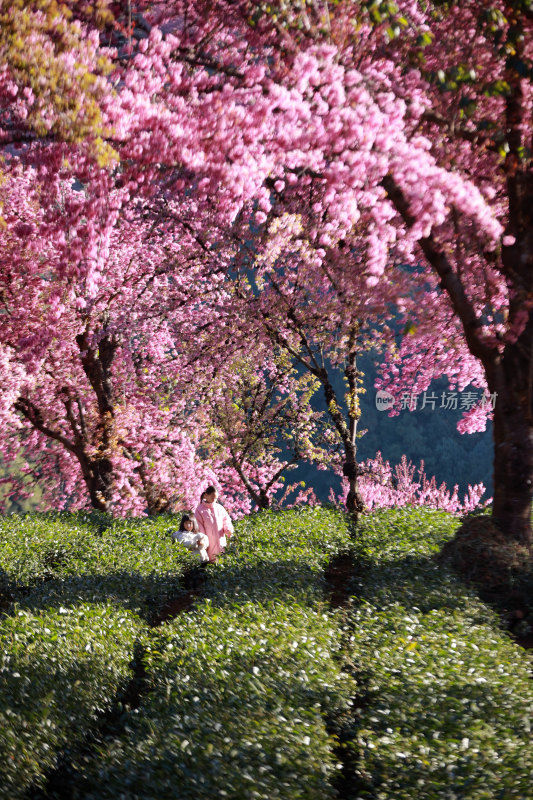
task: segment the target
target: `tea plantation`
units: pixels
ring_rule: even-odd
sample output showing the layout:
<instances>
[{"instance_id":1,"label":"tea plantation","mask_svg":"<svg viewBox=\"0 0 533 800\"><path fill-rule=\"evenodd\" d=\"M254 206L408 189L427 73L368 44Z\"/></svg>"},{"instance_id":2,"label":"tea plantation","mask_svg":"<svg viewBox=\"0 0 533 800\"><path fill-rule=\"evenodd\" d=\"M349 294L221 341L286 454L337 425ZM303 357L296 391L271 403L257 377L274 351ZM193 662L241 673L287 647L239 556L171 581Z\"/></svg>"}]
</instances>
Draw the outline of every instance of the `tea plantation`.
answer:
<instances>
[{"instance_id":1,"label":"tea plantation","mask_svg":"<svg viewBox=\"0 0 533 800\"><path fill-rule=\"evenodd\" d=\"M460 798L525 800L533 795L533 750L530 731L533 708L530 656L503 633L496 615L433 558L455 531L458 520L442 512L406 509L376 513L362 521L353 537L344 514L330 507L262 513L242 519L224 557L201 572L193 558L167 535L173 520L112 520L98 514L7 517L0 522L0 640L0 798L109 798L147 800L212 798L318 800L337 797L382 800ZM337 582L334 604L327 579Z\"/></svg>"}]
</instances>

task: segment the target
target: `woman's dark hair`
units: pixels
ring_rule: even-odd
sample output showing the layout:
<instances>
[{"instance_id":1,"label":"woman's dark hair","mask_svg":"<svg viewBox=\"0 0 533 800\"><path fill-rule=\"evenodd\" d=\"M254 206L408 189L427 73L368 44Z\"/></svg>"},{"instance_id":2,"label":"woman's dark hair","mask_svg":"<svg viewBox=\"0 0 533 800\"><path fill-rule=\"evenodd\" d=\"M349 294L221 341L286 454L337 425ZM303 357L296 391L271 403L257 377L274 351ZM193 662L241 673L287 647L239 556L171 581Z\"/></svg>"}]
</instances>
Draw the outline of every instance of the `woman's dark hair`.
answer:
<instances>
[{"instance_id":1,"label":"woman's dark hair","mask_svg":"<svg viewBox=\"0 0 533 800\"><path fill-rule=\"evenodd\" d=\"M208 495L216 493L217 490L216 489L214 486L210 485L204 490L203 495Z\"/></svg>"},{"instance_id":2,"label":"woman's dark hair","mask_svg":"<svg viewBox=\"0 0 533 800\"><path fill-rule=\"evenodd\" d=\"M185 513L182 516L180 524L179 531L184 531L185 527L184 526L185 522L191 521L193 525L193 532L197 533L199 530L198 522L193 514Z\"/></svg>"}]
</instances>

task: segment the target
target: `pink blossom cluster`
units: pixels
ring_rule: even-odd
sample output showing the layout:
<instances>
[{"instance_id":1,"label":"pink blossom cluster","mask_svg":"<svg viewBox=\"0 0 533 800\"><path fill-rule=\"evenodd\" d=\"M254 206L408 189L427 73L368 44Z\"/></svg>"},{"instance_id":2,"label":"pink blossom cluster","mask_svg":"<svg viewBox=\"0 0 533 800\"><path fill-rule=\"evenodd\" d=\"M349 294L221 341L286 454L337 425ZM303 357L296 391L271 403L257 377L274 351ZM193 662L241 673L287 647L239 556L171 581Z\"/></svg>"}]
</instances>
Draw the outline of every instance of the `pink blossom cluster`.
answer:
<instances>
[{"instance_id":1,"label":"pink blossom cluster","mask_svg":"<svg viewBox=\"0 0 533 800\"><path fill-rule=\"evenodd\" d=\"M434 475L429 480L425 473L423 460L417 469L404 455L399 463L393 468L388 461L384 461L379 451L374 459L368 459L359 466L360 473L359 486L364 499L366 510L408 506L425 506L446 511L453 514L461 515L472 511L491 502L492 498L480 503L486 488L480 483L468 487L468 492L461 501L458 496L458 488L456 484L451 492L443 482L438 487ZM346 479L342 478L342 490L338 497L331 488L329 500L333 503L345 502L348 487Z\"/></svg>"}]
</instances>

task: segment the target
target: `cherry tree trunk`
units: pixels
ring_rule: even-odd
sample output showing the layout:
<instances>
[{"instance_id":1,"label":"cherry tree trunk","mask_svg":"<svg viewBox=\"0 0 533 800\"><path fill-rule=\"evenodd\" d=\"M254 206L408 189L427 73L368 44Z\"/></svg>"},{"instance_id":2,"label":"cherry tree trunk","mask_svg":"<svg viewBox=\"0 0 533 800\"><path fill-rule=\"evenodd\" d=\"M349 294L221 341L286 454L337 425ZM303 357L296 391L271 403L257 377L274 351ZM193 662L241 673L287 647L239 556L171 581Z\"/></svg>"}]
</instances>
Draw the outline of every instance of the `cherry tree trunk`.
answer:
<instances>
[{"instance_id":1,"label":"cherry tree trunk","mask_svg":"<svg viewBox=\"0 0 533 800\"><path fill-rule=\"evenodd\" d=\"M364 502L358 488L358 468L356 454L356 446L350 442L344 442L345 452L345 460L343 464L343 475L348 479L349 487L346 502L346 510L357 519L358 515L364 510Z\"/></svg>"},{"instance_id":2,"label":"cherry tree trunk","mask_svg":"<svg viewBox=\"0 0 533 800\"><path fill-rule=\"evenodd\" d=\"M326 369L322 368L315 373L322 383L328 412L340 437L344 451L344 461L342 467L343 475L348 479L349 487L346 502L346 510L357 520L358 516L364 509L364 502L358 488L358 472L356 439L358 414L349 414L349 422L347 426L339 405L335 391L331 383ZM355 359L354 357L352 373L355 378ZM355 389L351 394L355 398ZM350 380L350 373L347 378Z\"/></svg>"},{"instance_id":3,"label":"cherry tree trunk","mask_svg":"<svg viewBox=\"0 0 533 800\"><path fill-rule=\"evenodd\" d=\"M493 517L506 536L531 547L531 516L533 496L533 325L530 323L515 345L507 345L504 356L496 370L497 374L493 386L497 394L494 412L493 428L494 442L494 488Z\"/></svg>"},{"instance_id":4,"label":"cherry tree trunk","mask_svg":"<svg viewBox=\"0 0 533 800\"><path fill-rule=\"evenodd\" d=\"M92 507L103 512L109 512L112 497L113 477L113 468L111 460L104 457L90 462L84 469L82 468Z\"/></svg>"},{"instance_id":5,"label":"cherry tree trunk","mask_svg":"<svg viewBox=\"0 0 533 800\"><path fill-rule=\"evenodd\" d=\"M268 496L266 492L263 488L260 488L258 496L258 501L257 503L259 508L265 510L270 507L270 501Z\"/></svg>"},{"instance_id":6,"label":"cherry tree trunk","mask_svg":"<svg viewBox=\"0 0 533 800\"><path fill-rule=\"evenodd\" d=\"M117 339L112 335L104 334L96 347L90 345L90 333L86 332L76 337L81 357L82 366L96 397L99 420L96 439L97 451L95 456L87 457L85 443L79 448L81 451L78 456L92 505L96 509L106 512L110 511L113 489L114 473L111 455L115 446L115 424L113 394L112 367L117 347ZM108 316L103 314L102 325L108 324Z\"/></svg>"},{"instance_id":7,"label":"cherry tree trunk","mask_svg":"<svg viewBox=\"0 0 533 800\"><path fill-rule=\"evenodd\" d=\"M515 85L506 102L508 134L510 149L505 164L509 202L509 214L506 232L515 242L502 248L502 260L505 273L512 281L509 303L509 319L516 320L527 313L527 321L525 327L516 340L507 342L503 353L487 371L488 384L492 392L497 392L494 414L494 494L493 517L508 537L531 547L531 516L533 493L533 315L531 309L531 301L533 286L533 175L530 164L519 159L521 142L521 127L526 118L522 84L515 78Z\"/></svg>"}]
</instances>

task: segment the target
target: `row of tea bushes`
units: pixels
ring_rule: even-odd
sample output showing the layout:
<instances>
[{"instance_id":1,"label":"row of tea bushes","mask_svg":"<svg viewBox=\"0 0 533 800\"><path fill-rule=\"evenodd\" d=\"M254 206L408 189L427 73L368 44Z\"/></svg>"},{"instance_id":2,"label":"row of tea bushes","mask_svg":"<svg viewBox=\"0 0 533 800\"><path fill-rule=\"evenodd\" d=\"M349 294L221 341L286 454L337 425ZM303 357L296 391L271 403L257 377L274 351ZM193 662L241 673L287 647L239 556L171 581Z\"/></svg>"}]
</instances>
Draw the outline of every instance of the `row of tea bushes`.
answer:
<instances>
[{"instance_id":1,"label":"row of tea bushes","mask_svg":"<svg viewBox=\"0 0 533 800\"><path fill-rule=\"evenodd\" d=\"M108 604L94 605L85 604L74 608L47 609L37 613L15 607L13 615L0 618L0 798L11 800L25 797L30 787L33 791L44 785L47 772L57 765L59 756L82 741L91 727L114 703L118 694L125 689L131 678L131 659L142 625L138 617Z\"/></svg>"},{"instance_id":2,"label":"row of tea bushes","mask_svg":"<svg viewBox=\"0 0 533 800\"><path fill-rule=\"evenodd\" d=\"M317 605L323 599L325 586L324 570L330 560L341 551L349 548L350 536L346 515L332 508L306 508L281 512L270 511L248 516L238 523L238 536L229 545L228 554L217 566L216 572L212 575L207 591L214 603L225 605L247 601L262 602L280 598L284 603Z\"/></svg>"},{"instance_id":3,"label":"row of tea bushes","mask_svg":"<svg viewBox=\"0 0 533 800\"><path fill-rule=\"evenodd\" d=\"M242 520L225 557L207 568L206 596L190 611L150 632L129 612L108 610L113 618L107 636L99 632L94 642L86 639L101 628L89 616L77 621L78 607L59 606L37 613L17 606L0 630L3 652L16 660L3 663L4 693L13 697L5 703L5 751L9 787L21 778L23 788L39 786L47 769L117 697L130 675L127 663L138 641L143 641L145 669L150 686L138 709L124 714L125 727L72 766L80 779L71 789L73 799L120 798L124 800L221 797L319 800L333 796L339 751L324 721L339 733L352 783L343 781L344 796L372 800L453 798L517 800L528 797L533 774L530 731L533 708L529 658L500 632L495 615L433 558L458 524L445 513L405 509L377 513L361 522L355 542L350 542L344 515L325 509L306 509L282 513L261 513ZM352 604L344 611L331 612L324 600L324 569L331 557L351 547L356 565ZM34 669L42 688L16 701L17 681ZM80 637L70 659L69 633L54 628L69 616ZM50 693L62 680L69 687L65 711ZM55 659L61 664L55 684L45 684L44 671ZM26 755L19 755L20 730L28 730ZM124 542L134 540L135 526L123 522ZM54 580L34 588L28 598L52 585ZM24 638L33 625L37 630L35 641ZM101 606L91 605L89 614L105 613ZM23 719L10 712L23 707ZM23 661L23 650L34 666ZM15 791L1 796L20 797ZM355 714L350 704L355 693Z\"/></svg>"},{"instance_id":4,"label":"row of tea bushes","mask_svg":"<svg viewBox=\"0 0 533 800\"><path fill-rule=\"evenodd\" d=\"M450 798L522 800L530 796L533 783L533 747L531 737L533 710L533 687L531 683L531 658L499 629L497 617L433 557L443 542L450 537L457 522L441 512L403 509L376 514L362 523L354 550L360 565L354 588L357 596L350 614L352 630L348 650L365 685L350 728L343 731L354 774L353 797L392 800Z\"/></svg>"},{"instance_id":5,"label":"row of tea bushes","mask_svg":"<svg viewBox=\"0 0 533 800\"><path fill-rule=\"evenodd\" d=\"M325 800L336 796L331 783L337 766L323 716L345 707L355 690L353 680L341 673L334 656L339 647L339 633L329 616L306 607L289 607L278 601L266 605L247 603L238 608L214 608L207 598L190 613L164 626L151 643L145 661L154 686L137 714L132 714L122 738L105 744L79 797L133 800L179 797L183 800L200 800L214 797L298 800Z\"/></svg>"},{"instance_id":6,"label":"row of tea bushes","mask_svg":"<svg viewBox=\"0 0 533 800\"><path fill-rule=\"evenodd\" d=\"M207 595L189 613L183 614L153 632L146 649L145 664L152 687L136 712L130 712L123 735L104 742L78 787L79 798L145 800L177 797L193 800L217 797L249 799L318 800L335 797L333 779L340 765L334 753L334 741L327 731L325 718L347 708L355 691L355 681L341 670L339 660L342 635L341 614L328 612L324 599L324 567L331 555L348 546L348 533L343 516L332 511L311 509L298 512L257 514L238 523L238 537L217 565L208 567Z\"/></svg>"},{"instance_id":7,"label":"row of tea bushes","mask_svg":"<svg viewBox=\"0 0 533 800\"><path fill-rule=\"evenodd\" d=\"M82 557L90 547L94 532L78 515L56 514L25 514L0 517L0 591L5 594L12 595L21 587L31 587L61 570L72 557Z\"/></svg>"},{"instance_id":8,"label":"row of tea bushes","mask_svg":"<svg viewBox=\"0 0 533 800\"><path fill-rule=\"evenodd\" d=\"M180 576L198 562L184 549L174 545L167 530L177 523L171 518L140 520L114 520L104 515L35 514L21 517L13 516L0 519L0 583L4 593L4 614L0 619L1 674L0 686L0 798L22 797L29 786L32 793L46 782L46 775L57 766L58 760L67 762L79 744L96 734L106 711L114 707L132 678L132 660L148 629L137 613L151 620L169 597L180 593Z\"/></svg>"},{"instance_id":9,"label":"row of tea bushes","mask_svg":"<svg viewBox=\"0 0 533 800\"><path fill-rule=\"evenodd\" d=\"M75 604L81 602L105 602L109 600L130 610L150 615L170 596L176 593L177 577L197 563L194 557L183 548L173 544L168 529L176 525L176 519L168 517L133 520L114 519L101 515L36 514L19 517L14 515L0 519L0 589L7 598L21 599L26 606L33 608Z\"/></svg>"}]
</instances>

